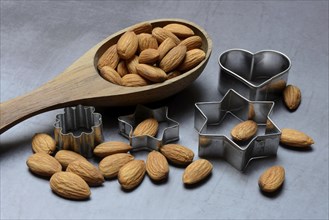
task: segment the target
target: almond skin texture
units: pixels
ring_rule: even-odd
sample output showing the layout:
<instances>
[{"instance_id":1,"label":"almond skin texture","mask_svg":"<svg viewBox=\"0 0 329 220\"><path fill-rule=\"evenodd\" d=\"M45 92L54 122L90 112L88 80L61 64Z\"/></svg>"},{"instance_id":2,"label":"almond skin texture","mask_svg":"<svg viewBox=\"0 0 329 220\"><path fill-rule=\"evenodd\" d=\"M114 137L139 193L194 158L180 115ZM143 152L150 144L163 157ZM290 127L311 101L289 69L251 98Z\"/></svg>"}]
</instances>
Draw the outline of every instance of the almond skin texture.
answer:
<instances>
[{"instance_id":1,"label":"almond skin texture","mask_svg":"<svg viewBox=\"0 0 329 220\"><path fill-rule=\"evenodd\" d=\"M122 60L118 63L117 67L117 71L121 77L122 77L127 74L129 73L128 69L126 65L126 62L123 60Z\"/></svg>"},{"instance_id":2,"label":"almond skin texture","mask_svg":"<svg viewBox=\"0 0 329 220\"><path fill-rule=\"evenodd\" d=\"M43 133L38 133L34 135L32 139L32 149L34 153L43 152L48 154L52 154L55 152L56 148L56 142L50 135Z\"/></svg>"},{"instance_id":3,"label":"almond skin texture","mask_svg":"<svg viewBox=\"0 0 329 220\"><path fill-rule=\"evenodd\" d=\"M147 173L152 180L156 181L160 181L166 179L168 175L169 171L169 166L166 158L160 152L156 151L153 151L148 154L146 162L146 169Z\"/></svg>"},{"instance_id":4,"label":"almond skin texture","mask_svg":"<svg viewBox=\"0 0 329 220\"><path fill-rule=\"evenodd\" d=\"M186 53L186 46L184 46L180 45L182 46L177 46L170 50L163 58L160 62L159 67L164 71L167 73L173 70L181 64L185 57Z\"/></svg>"},{"instance_id":5,"label":"almond skin texture","mask_svg":"<svg viewBox=\"0 0 329 220\"><path fill-rule=\"evenodd\" d=\"M286 106L289 110L296 110L300 104L301 100L301 93L300 89L296 86L292 85L288 85L284 90L283 92L283 96L284 102Z\"/></svg>"},{"instance_id":6,"label":"almond skin texture","mask_svg":"<svg viewBox=\"0 0 329 220\"><path fill-rule=\"evenodd\" d=\"M156 63L159 59L159 53L157 49L146 49L142 51L139 56L139 63L142 64L152 64Z\"/></svg>"},{"instance_id":7,"label":"almond skin texture","mask_svg":"<svg viewBox=\"0 0 329 220\"><path fill-rule=\"evenodd\" d=\"M114 84L121 85L122 85L122 80L120 74L114 69L109 66L105 66L100 69L101 76L108 81Z\"/></svg>"},{"instance_id":8,"label":"almond skin texture","mask_svg":"<svg viewBox=\"0 0 329 220\"><path fill-rule=\"evenodd\" d=\"M76 160L81 160L79 159L86 160L86 158L75 152L68 150L61 150L56 153L55 157L59 162L62 165L63 169L66 169L69 164L70 163Z\"/></svg>"},{"instance_id":9,"label":"almond skin texture","mask_svg":"<svg viewBox=\"0 0 329 220\"><path fill-rule=\"evenodd\" d=\"M53 175L54 173L59 172L63 169L60 163L53 157L46 153L40 152L32 155L27 159L26 163L29 168L33 173L38 175L40 176L49 177Z\"/></svg>"},{"instance_id":10,"label":"almond skin texture","mask_svg":"<svg viewBox=\"0 0 329 220\"><path fill-rule=\"evenodd\" d=\"M156 83L165 81L167 78L167 74L161 69L157 67L145 64L138 64L136 67L138 74L152 82L154 82Z\"/></svg>"},{"instance_id":11,"label":"almond skin texture","mask_svg":"<svg viewBox=\"0 0 329 220\"><path fill-rule=\"evenodd\" d=\"M139 123L134 130L132 135L135 136L139 136L148 135L153 137L157 134L159 125L157 120L153 118L148 118Z\"/></svg>"},{"instance_id":12,"label":"almond skin texture","mask_svg":"<svg viewBox=\"0 0 329 220\"><path fill-rule=\"evenodd\" d=\"M126 66L128 70L128 73L137 74L138 74L136 68L136 67L139 63L139 57L135 55L136 56L134 56L131 58L127 60L126 61Z\"/></svg>"},{"instance_id":13,"label":"almond skin texture","mask_svg":"<svg viewBox=\"0 0 329 220\"><path fill-rule=\"evenodd\" d=\"M103 181L104 183L104 178L101 172L92 164L89 161L85 160L76 160L69 164L66 170L66 171L74 173L80 176L80 177L86 181L89 186L97 186L102 185Z\"/></svg>"},{"instance_id":14,"label":"almond skin texture","mask_svg":"<svg viewBox=\"0 0 329 220\"><path fill-rule=\"evenodd\" d=\"M252 138L257 132L258 127L256 123L255 122L251 120L247 120L247 121L242 122L237 125L232 129L231 134L232 137L234 141L246 141Z\"/></svg>"},{"instance_id":15,"label":"almond skin texture","mask_svg":"<svg viewBox=\"0 0 329 220\"><path fill-rule=\"evenodd\" d=\"M201 37L197 36L191 36L193 37L189 37L180 42L179 46L180 45L185 45L187 47L187 51L194 49L200 48L202 45L202 41Z\"/></svg>"},{"instance_id":16,"label":"almond skin texture","mask_svg":"<svg viewBox=\"0 0 329 220\"><path fill-rule=\"evenodd\" d=\"M160 44L158 48L159 56L159 60L162 60L165 55L173 48L177 45L176 44L172 39L168 37L169 38L167 38Z\"/></svg>"},{"instance_id":17,"label":"almond skin texture","mask_svg":"<svg viewBox=\"0 0 329 220\"><path fill-rule=\"evenodd\" d=\"M192 150L184 146L177 144L165 144L167 145L163 145L160 149L160 151L168 160L174 164L179 165L186 165L190 164L193 160L194 156L194 154Z\"/></svg>"},{"instance_id":18,"label":"almond skin texture","mask_svg":"<svg viewBox=\"0 0 329 220\"><path fill-rule=\"evenodd\" d=\"M138 48L138 40L137 36L134 32L130 31L127 31L120 37L117 43L117 52L120 58L124 59L125 60L129 59L134 56Z\"/></svg>"},{"instance_id":19,"label":"almond skin texture","mask_svg":"<svg viewBox=\"0 0 329 220\"><path fill-rule=\"evenodd\" d=\"M88 185L81 177L74 173L70 172L58 172L53 175L50 180L50 186L53 191L60 196L68 199L77 200L83 200L89 198L91 193L90 189Z\"/></svg>"},{"instance_id":20,"label":"almond skin texture","mask_svg":"<svg viewBox=\"0 0 329 220\"><path fill-rule=\"evenodd\" d=\"M150 34L143 33L138 35L138 40L139 46L138 48L140 52L141 52L146 49L158 49L158 43L155 37L154 37Z\"/></svg>"},{"instance_id":21,"label":"almond skin texture","mask_svg":"<svg viewBox=\"0 0 329 220\"><path fill-rule=\"evenodd\" d=\"M259 178L258 183L259 186L262 191L270 193L275 191L280 188L280 187L283 183L285 178L285 169L281 166L273 166L263 172Z\"/></svg>"},{"instance_id":22,"label":"almond skin texture","mask_svg":"<svg viewBox=\"0 0 329 220\"><path fill-rule=\"evenodd\" d=\"M174 41L177 46L180 42L179 38L171 32L160 27L157 27L152 30L152 35L157 39L158 43L160 43L161 44L165 39L169 37L170 38Z\"/></svg>"},{"instance_id":23,"label":"almond skin texture","mask_svg":"<svg viewBox=\"0 0 329 220\"><path fill-rule=\"evenodd\" d=\"M181 72L176 70L174 71L173 71L167 74L167 80L170 79L174 78L182 74L181 73Z\"/></svg>"},{"instance_id":24,"label":"almond skin texture","mask_svg":"<svg viewBox=\"0 0 329 220\"><path fill-rule=\"evenodd\" d=\"M99 169L105 178L113 178L117 177L119 170L122 166L131 161L135 159L134 158L131 154L125 153L118 153L106 157L101 160L99 164Z\"/></svg>"},{"instance_id":25,"label":"almond skin texture","mask_svg":"<svg viewBox=\"0 0 329 220\"><path fill-rule=\"evenodd\" d=\"M281 129L281 134L280 141L282 144L294 147L298 147L303 148L308 147L313 144L314 144L314 140L309 136L302 132L297 130L288 128L283 128L285 129Z\"/></svg>"},{"instance_id":26,"label":"almond skin texture","mask_svg":"<svg viewBox=\"0 0 329 220\"><path fill-rule=\"evenodd\" d=\"M102 68L104 66L109 66L113 68L114 69L116 68L119 62L119 56L117 52L117 45L115 44L113 45L107 49L99 59L97 65L98 69Z\"/></svg>"},{"instance_id":27,"label":"almond skin texture","mask_svg":"<svg viewBox=\"0 0 329 220\"><path fill-rule=\"evenodd\" d=\"M208 160L204 159L200 159L193 162L189 165L186 168L184 172L183 177L182 179L184 184L194 184L201 181L207 177L212 171L213 167L211 163Z\"/></svg>"},{"instance_id":28,"label":"almond skin texture","mask_svg":"<svg viewBox=\"0 0 329 220\"><path fill-rule=\"evenodd\" d=\"M134 87L145 86L149 84L148 81L139 75L137 74L128 74L122 77L122 85L130 87Z\"/></svg>"},{"instance_id":29,"label":"almond skin texture","mask_svg":"<svg viewBox=\"0 0 329 220\"><path fill-rule=\"evenodd\" d=\"M100 144L95 147L93 152L95 156L99 157L103 157L102 158L113 154L120 153L126 153L131 150L132 150L132 147L128 144L123 142L117 141L111 141L107 142L104 142Z\"/></svg>"},{"instance_id":30,"label":"almond skin texture","mask_svg":"<svg viewBox=\"0 0 329 220\"><path fill-rule=\"evenodd\" d=\"M121 168L120 169L118 175L118 180L121 185L123 189L130 190L136 187L140 184L144 177L146 170L145 162L142 160L133 160L126 164Z\"/></svg>"},{"instance_id":31,"label":"almond skin texture","mask_svg":"<svg viewBox=\"0 0 329 220\"><path fill-rule=\"evenodd\" d=\"M169 24L163 27L163 29L167 30L171 32L177 36L178 37L183 38L190 37L194 35L194 31L190 28L185 25L180 24L176 23L171 23L173 24Z\"/></svg>"},{"instance_id":32,"label":"almond skin texture","mask_svg":"<svg viewBox=\"0 0 329 220\"><path fill-rule=\"evenodd\" d=\"M189 70L193 68L198 65L201 61L205 59L206 55L204 51L200 49L193 49L188 51L187 50L185 57L183 61L178 68L179 71L184 72Z\"/></svg>"},{"instance_id":33,"label":"almond skin texture","mask_svg":"<svg viewBox=\"0 0 329 220\"><path fill-rule=\"evenodd\" d=\"M137 35L143 33L151 33L153 28L151 23L145 22L144 23L136 25L135 26L131 28L131 32L132 31Z\"/></svg>"}]
</instances>

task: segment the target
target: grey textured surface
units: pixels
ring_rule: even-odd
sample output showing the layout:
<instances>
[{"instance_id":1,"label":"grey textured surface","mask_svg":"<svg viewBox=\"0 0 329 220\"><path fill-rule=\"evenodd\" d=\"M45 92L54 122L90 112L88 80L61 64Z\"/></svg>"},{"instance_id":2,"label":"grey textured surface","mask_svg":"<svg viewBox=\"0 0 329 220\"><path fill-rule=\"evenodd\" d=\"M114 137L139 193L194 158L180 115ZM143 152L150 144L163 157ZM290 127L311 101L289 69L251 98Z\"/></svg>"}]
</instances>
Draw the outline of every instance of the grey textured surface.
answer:
<instances>
[{"instance_id":1,"label":"grey textured surface","mask_svg":"<svg viewBox=\"0 0 329 220\"><path fill-rule=\"evenodd\" d=\"M214 167L213 174L206 182L193 188L184 187L181 180L183 169L171 166L168 182L155 185L147 176L138 188L130 192L123 191L117 180L106 181L102 187L92 188L91 200L79 202L62 199L51 192L48 180L36 177L28 171L25 161L31 153L31 137L37 132L45 132L52 133L52 125L55 115L63 110L57 110L38 115L19 124L1 135L0 159L1 179L1 219L263 219L328 219L328 1L149 1L1 1L1 103L36 88L54 77L95 44L112 33L138 22L159 18L182 18L195 22L207 30L214 42L213 52L208 64L201 76L190 86L180 93L160 102L150 104L149 108L165 105L169 106L169 116L180 123L180 144L190 147L197 154L197 134L193 127L194 102L220 100L222 96L217 92L218 68L217 59L220 53L231 48L242 48L254 52L264 49L272 49L280 51L289 56L292 62L288 82L302 88L302 104L296 112L289 112L280 101L276 103L272 118L280 128L291 127L304 131L315 139L315 143L310 151L297 151L279 146L277 158L256 160L251 163L245 173L241 173L222 160L212 160ZM258 178L265 168L276 164L284 166L286 170L286 180L281 191L273 196L264 195L259 190L257 183ZM104 115L105 140L125 140L118 132L116 117L134 112L133 106L122 108L99 108L95 109ZM146 159L146 151L136 154L137 158Z\"/></svg>"}]
</instances>

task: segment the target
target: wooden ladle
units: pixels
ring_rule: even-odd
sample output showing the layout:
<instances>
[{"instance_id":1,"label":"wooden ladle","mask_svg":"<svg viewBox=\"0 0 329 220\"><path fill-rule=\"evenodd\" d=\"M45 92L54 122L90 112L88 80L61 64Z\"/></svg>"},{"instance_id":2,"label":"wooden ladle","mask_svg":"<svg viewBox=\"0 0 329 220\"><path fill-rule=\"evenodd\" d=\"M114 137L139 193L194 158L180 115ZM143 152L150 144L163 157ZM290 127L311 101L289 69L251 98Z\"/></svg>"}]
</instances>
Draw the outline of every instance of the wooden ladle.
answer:
<instances>
[{"instance_id":1,"label":"wooden ladle","mask_svg":"<svg viewBox=\"0 0 329 220\"><path fill-rule=\"evenodd\" d=\"M121 35L128 30L130 30L133 26L124 29L108 37L93 47L77 60L63 72L53 79L33 91L0 104L0 133L2 133L18 123L28 118L43 112L59 108L80 104L84 105L105 106L123 106L139 104L160 100L170 96L182 90L190 84L201 74L207 63L212 50L212 41L206 32L199 26L189 21L178 19L159 19L148 21L154 27L162 27L172 22L183 24L191 28L196 34L202 38L202 48L206 54L206 58L196 67L176 77L161 83L138 87L126 87L113 84L107 81L100 76L96 66L99 57L104 53L107 48L116 43Z\"/></svg>"}]
</instances>

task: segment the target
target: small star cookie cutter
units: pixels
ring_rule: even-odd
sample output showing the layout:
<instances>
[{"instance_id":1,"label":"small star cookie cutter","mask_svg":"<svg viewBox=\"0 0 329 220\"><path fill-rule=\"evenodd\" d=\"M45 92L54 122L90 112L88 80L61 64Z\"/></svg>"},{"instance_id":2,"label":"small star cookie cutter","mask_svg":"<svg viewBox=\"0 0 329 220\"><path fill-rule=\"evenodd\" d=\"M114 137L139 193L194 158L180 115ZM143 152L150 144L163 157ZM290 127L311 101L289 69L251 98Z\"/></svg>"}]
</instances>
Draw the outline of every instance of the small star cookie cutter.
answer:
<instances>
[{"instance_id":1,"label":"small star cookie cutter","mask_svg":"<svg viewBox=\"0 0 329 220\"><path fill-rule=\"evenodd\" d=\"M198 153L200 157L209 158L222 158L238 170L244 171L251 160L265 157L276 156L279 144L281 132L279 128L274 123L270 118L271 113L274 105L273 101L250 101L242 96L231 88L224 96L222 100L217 102L200 102L195 104L195 119L194 124L199 136L199 142ZM239 123L248 119L253 120L258 124L258 130L256 135L249 141L238 143L232 140L229 136L233 127Z\"/></svg>"},{"instance_id":2,"label":"small star cookie cutter","mask_svg":"<svg viewBox=\"0 0 329 220\"><path fill-rule=\"evenodd\" d=\"M102 118L101 114L95 112L95 108L91 106L85 106L79 105L75 107L70 107L64 108L64 113L56 115L56 120L54 124L54 130L55 138L59 150L71 150L76 152L80 154L85 157L90 158L93 154L93 150L96 145L104 141L103 133Z\"/></svg>"},{"instance_id":3,"label":"small star cookie cutter","mask_svg":"<svg viewBox=\"0 0 329 220\"><path fill-rule=\"evenodd\" d=\"M159 150L160 147L170 142L174 141L179 140L179 123L173 120L168 117L168 108L164 107L153 109L148 108L142 105L137 105L134 113L129 115L123 116L118 117L119 125L119 133L128 139L132 147L132 151L143 150L148 150L150 151L155 150ZM159 123L159 129L157 135L154 137L148 135L138 136L132 136L133 130L140 122L148 118L155 118Z\"/></svg>"}]
</instances>

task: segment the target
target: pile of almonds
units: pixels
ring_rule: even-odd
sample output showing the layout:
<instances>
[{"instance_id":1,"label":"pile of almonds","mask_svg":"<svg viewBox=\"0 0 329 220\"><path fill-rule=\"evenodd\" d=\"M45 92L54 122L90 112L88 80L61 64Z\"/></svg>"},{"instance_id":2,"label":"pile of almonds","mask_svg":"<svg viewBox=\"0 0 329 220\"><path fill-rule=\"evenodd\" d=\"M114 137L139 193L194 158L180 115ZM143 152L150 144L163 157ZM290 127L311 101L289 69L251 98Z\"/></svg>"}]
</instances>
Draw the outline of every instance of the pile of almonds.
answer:
<instances>
[{"instance_id":1,"label":"pile of almonds","mask_svg":"<svg viewBox=\"0 0 329 220\"><path fill-rule=\"evenodd\" d=\"M94 155L101 159L97 167L79 154L68 150L60 150L56 152L56 143L52 137L46 134L41 133L35 135L32 140L32 147L34 154L27 159L27 165L34 174L45 177L50 177L50 186L53 191L60 196L68 199L79 200L90 198L91 192L90 187L101 186L106 179L112 179L117 178L122 188L126 190L130 190L136 188L142 181L146 173L154 181L163 181L169 176L169 166L168 161L175 165L186 167L182 177L183 183L188 185L198 183L207 177L211 172L213 167L211 163L204 159L200 159L193 161L194 155L192 150L184 146L177 144L168 144L160 147L160 151L155 151L149 152L145 164L144 160L136 160L132 154L127 153L133 149L130 145L119 141L111 141L102 143L95 147L94 151ZM145 135L155 136L158 131L158 122L153 118L148 118L137 125L133 132L134 136ZM55 156L50 156L55 153Z\"/></svg>"},{"instance_id":2,"label":"pile of almonds","mask_svg":"<svg viewBox=\"0 0 329 220\"><path fill-rule=\"evenodd\" d=\"M177 76L197 66L201 61L205 59L205 52L201 49L202 43L201 37L196 35L193 30L185 25L177 23L173 23L160 27L154 27L149 23L143 23L134 27L123 34L116 43L107 49L100 57L98 61L97 66L101 76L105 79L115 84L130 87L143 86L155 83L159 83Z\"/></svg>"}]
</instances>

